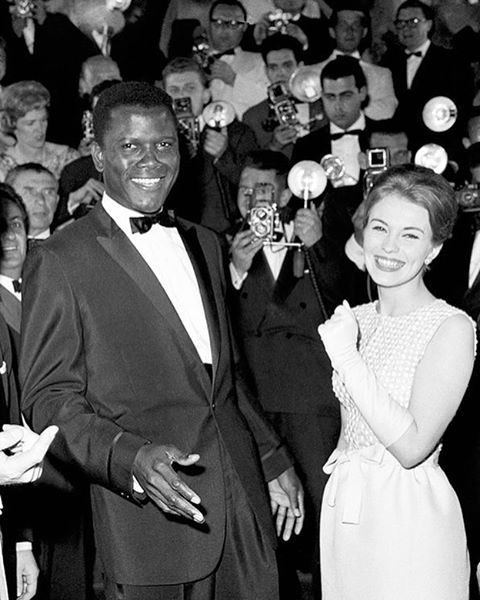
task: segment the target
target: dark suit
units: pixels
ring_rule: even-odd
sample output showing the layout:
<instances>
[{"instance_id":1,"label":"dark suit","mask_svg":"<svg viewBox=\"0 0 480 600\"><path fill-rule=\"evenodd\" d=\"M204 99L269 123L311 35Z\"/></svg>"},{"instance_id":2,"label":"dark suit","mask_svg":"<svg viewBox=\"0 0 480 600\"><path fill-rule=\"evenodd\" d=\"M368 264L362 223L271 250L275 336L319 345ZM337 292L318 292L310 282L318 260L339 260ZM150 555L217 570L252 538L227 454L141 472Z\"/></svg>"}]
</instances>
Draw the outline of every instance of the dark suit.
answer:
<instances>
[{"instance_id":1,"label":"dark suit","mask_svg":"<svg viewBox=\"0 0 480 600\"><path fill-rule=\"evenodd\" d=\"M215 234L203 228L180 220L178 227L195 270L209 328L213 361L212 381L165 291L131 242L98 204L88 215L35 248L26 261L22 343L23 405L36 430L56 421L61 435L51 451L60 459L74 464L90 478L96 540L103 566L110 580L133 585L161 585L200 580L214 571L222 554L226 518L222 447L238 475L260 528L273 548L274 532L258 456L268 480L279 475L290 464L276 437L233 374L233 347L225 311L225 284L221 270L221 255ZM182 470L182 478L199 494L206 513L206 526L199 526L164 514L151 502L142 505L132 493L132 467L137 451L149 441L158 444L173 444L187 452L198 452L201 458L198 467Z\"/></svg>"},{"instance_id":2,"label":"dark suit","mask_svg":"<svg viewBox=\"0 0 480 600\"><path fill-rule=\"evenodd\" d=\"M461 141L473 96L473 76L468 62L454 52L431 44L421 62L412 82L410 89L407 88L407 54L400 50L387 57L385 64L392 72L395 94L399 102L395 117L408 135L410 147L414 153L423 144L432 142L443 146L451 158L458 160L462 152ZM457 105L458 115L456 123L446 132L433 132L427 128L423 121L422 112L427 101L436 96L447 96Z\"/></svg>"},{"instance_id":3,"label":"dark suit","mask_svg":"<svg viewBox=\"0 0 480 600\"><path fill-rule=\"evenodd\" d=\"M18 356L20 341L21 313L21 301L11 292L2 285L0 285L0 312L4 319L9 329L14 346L15 352Z\"/></svg>"},{"instance_id":4,"label":"dark suit","mask_svg":"<svg viewBox=\"0 0 480 600\"><path fill-rule=\"evenodd\" d=\"M264 123L272 117L272 111L269 100L266 99L246 111L243 116L243 122L251 128L255 134L256 139L259 147L263 149L269 149L273 139L273 132L265 130ZM325 123L325 118L323 112L323 106L321 101L308 104L309 110L309 119L319 118L313 122L312 130L315 130ZM293 142L282 147L281 151L290 159L293 149Z\"/></svg>"}]
</instances>

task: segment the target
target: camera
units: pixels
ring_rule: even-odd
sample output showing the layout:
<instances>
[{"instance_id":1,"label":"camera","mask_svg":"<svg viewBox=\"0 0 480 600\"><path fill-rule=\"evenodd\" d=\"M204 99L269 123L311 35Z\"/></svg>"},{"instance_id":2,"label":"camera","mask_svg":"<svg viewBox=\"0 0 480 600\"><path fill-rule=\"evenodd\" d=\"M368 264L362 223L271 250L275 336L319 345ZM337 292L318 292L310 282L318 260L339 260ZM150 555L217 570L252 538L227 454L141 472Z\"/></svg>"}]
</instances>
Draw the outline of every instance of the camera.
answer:
<instances>
[{"instance_id":1,"label":"camera","mask_svg":"<svg viewBox=\"0 0 480 600\"><path fill-rule=\"evenodd\" d=\"M195 150L198 148L200 132L198 119L193 114L191 99L188 97L173 99L173 109L178 122L180 131L193 146Z\"/></svg>"},{"instance_id":2,"label":"camera","mask_svg":"<svg viewBox=\"0 0 480 600\"><path fill-rule=\"evenodd\" d=\"M272 184L263 183L259 183L251 190L250 209L247 216L247 222L252 233L258 238L262 239L267 243L275 242L279 236L277 234L281 232L281 224L280 217L275 200L274 188Z\"/></svg>"},{"instance_id":3,"label":"camera","mask_svg":"<svg viewBox=\"0 0 480 600\"><path fill-rule=\"evenodd\" d=\"M209 44L208 40L206 36L202 34L196 37L193 44L192 51L193 58L197 62L207 75L210 75L210 68L215 61L215 58Z\"/></svg>"},{"instance_id":4,"label":"camera","mask_svg":"<svg viewBox=\"0 0 480 600\"><path fill-rule=\"evenodd\" d=\"M268 34L280 33L284 35L287 34L287 28L288 24L292 21L293 17L292 13L284 12L280 9L268 13Z\"/></svg>"},{"instance_id":5,"label":"camera","mask_svg":"<svg viewBox=\"0 0 480 600\"><path fill-rule=\"evenodd\" d=\"M379 174L385 171L390 165L390 156L388 148L382 147L367 149L367 167L365 173L363 182L364 186L364 197L368 194Z\"/></svg>"},{"instance_id":6,"label":"camera","mask_svg":"<svg viewBox=\"0 0 480 600\"><path fill-rule=\"evenodd\" d=\"M467 184L460 188L456 190L456 197L459 207L466 211L476 211L480 210L480 184L476 183Z\"/></svg>"},{"instance_id":7,"label":"camera","mask_svg":"<svg viewBox=\"0 0 480 600\"><path fill-rule=\"evenodd\" d=\"M299 124L296 107L287 87L284 82L278 82L270 85L267 90L269 102L274 111L279 124L284 125L296 126Z\"/></svg>"},{"instance_id":8,"label":"camera","mask_svg":"<svg viewBox=\"0 0 480 600\"><path fill-rule=\"evenodd\" d=\"M34 18L35 14L35 4L34 0L13 0L13 13L15 17L20 18Z\"/></svg>"}]
</instances>

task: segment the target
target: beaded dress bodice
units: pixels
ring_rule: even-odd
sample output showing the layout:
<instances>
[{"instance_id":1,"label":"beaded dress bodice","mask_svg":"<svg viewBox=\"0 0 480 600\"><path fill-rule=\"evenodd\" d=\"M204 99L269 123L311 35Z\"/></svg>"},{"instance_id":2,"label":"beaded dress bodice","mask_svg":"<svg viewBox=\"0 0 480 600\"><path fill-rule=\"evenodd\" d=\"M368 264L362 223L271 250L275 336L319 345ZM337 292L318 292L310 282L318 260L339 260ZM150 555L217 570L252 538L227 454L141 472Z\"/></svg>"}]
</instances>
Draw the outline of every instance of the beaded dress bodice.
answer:
<instances>
[{"instance_id":1,"label":"beaded dress bodice","mask_svg":"<svg viewBox=\"0 0 480 600\"><path fill-rule=\"evenodd\" d=\"M378 381L393 399L403 407L408 407L416 370L428 344L442 322L447 318L461 311L438 299L405 315L393 317L379 314L376 302L359 306L354 309L359 325L359 351L366 363L374 372ZM333 376L333 388L335 393L345 410L346 418L344 429L344 435L349 451L379 443L377 438L364 420L335 370Z\"/></svg>"}]
</instances>

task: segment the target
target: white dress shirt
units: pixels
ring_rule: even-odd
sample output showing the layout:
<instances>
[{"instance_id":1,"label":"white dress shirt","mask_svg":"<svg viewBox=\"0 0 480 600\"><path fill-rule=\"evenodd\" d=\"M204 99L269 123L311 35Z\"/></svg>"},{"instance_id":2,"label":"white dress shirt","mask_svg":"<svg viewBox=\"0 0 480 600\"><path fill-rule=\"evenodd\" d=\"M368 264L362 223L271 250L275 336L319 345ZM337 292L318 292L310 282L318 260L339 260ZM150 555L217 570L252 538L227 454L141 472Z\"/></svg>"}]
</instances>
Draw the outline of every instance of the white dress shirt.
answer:
<instances>
[{"instance_id":1,"label":"white dress shirt","mask_svg":"<svg viewBox=\"0 0 480 600\"><path fill-rule=\"evenodd\" d=\"M359 140L357 135L349 135L347 134L337 140L332 140L331 143L332 154L340 158L345 166L345 174L337 186L350 186L354 185L358 182L360 173L360 166L358 160L358 156L361 150ZM357 130L364 130L366 125L364 113L345 131ZM330 122L330 134L340 133L344 131L332 122Z\"/></svg>"},{"instance_id":2,"label":"white dress shirt","mask_svg":"<svg viewBox=\"0 0 480 600\"><path fill-rule=\"evenodd\" d=\"M173 227L166 227L156 224L146 233L132 233L129 218L144 215L121 205L104 193L102 200L102 204L105 210L124 233L140 254L152 271L165 291L192 341L203 363L212 364L212 355L207 322L198 284L192 264L177 229Z\"/></svg>"},{"instance_id":3,"label":"white dress shirt","mask_svg":"<svg viewBox=\"0 0 480 600\"><path fill-rule=\"evenodd\" d=\"M0 274L0 285L4 287L7 291L14 295L20 302L22 298L21 292L17 292L14 288L13 282L13 278L7 276L3 274ZM21 277L17 280L21 282Z\"/></svg>"},{"instance_id":4,"label":"white dress shirt","mask_svg":"<svg viewBox=\"0 0 480 600\"><path fill-rule=\"evenodd\" d=\"M411 52L421 52L421 56L409 56L407 59L407 88L410 89L412 82L419 67L431 43L429 39L423 44Z\"/></svg>"},{"instance_id":5,"label":"white dress shirt","mask_svg":"<svg viewBox=\"0 0 480 600\"><path fill-rule=\"evenodd\" d=\"M223 81L219 79L213 79L210 83L210 89L213 101L224 100L229 102L234 106L238 120L240 120L244 112L251 107L266 99L269 82L265 72L264 64L260 53L247 52L237 47L232 54L223 55L220 59L230 65L236 75L233 86L227 84Z\"/></svg>"}]
</instances>

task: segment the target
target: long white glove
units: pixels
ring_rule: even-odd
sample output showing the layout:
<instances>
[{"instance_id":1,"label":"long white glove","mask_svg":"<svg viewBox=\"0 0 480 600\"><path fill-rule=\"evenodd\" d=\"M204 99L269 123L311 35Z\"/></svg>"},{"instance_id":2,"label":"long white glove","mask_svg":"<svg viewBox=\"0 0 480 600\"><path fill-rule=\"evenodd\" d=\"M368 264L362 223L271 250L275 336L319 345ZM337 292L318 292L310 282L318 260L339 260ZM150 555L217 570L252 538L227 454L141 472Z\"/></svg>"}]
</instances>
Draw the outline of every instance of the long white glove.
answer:
<instances>
[{"instance_id":1,"label":"long white glove","mask_svg":"<svg viewBox=\"0 0 480 600\"><path fill-rule=\"evenodd\" d=\"M358 326L355 315L346 301L342 305L338 306L331 318L323 324L319 326L318 331L334 368L338 373L351 397L357 406L361 414L376 436L386 448L398 440L412 424L413 418L409 411L398 404L378 382L375 375L366 364L357 350Z\"/></svg>"}]
</instances>

